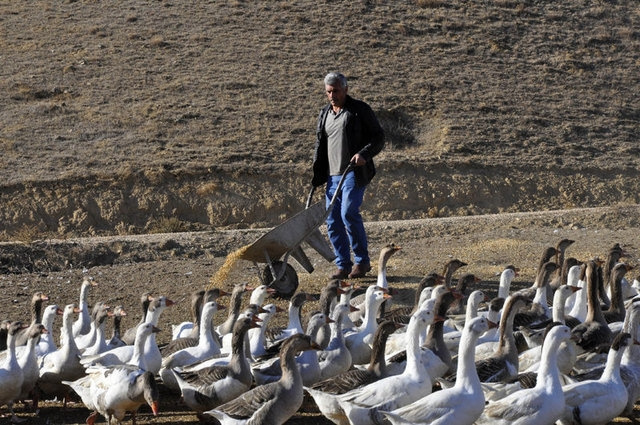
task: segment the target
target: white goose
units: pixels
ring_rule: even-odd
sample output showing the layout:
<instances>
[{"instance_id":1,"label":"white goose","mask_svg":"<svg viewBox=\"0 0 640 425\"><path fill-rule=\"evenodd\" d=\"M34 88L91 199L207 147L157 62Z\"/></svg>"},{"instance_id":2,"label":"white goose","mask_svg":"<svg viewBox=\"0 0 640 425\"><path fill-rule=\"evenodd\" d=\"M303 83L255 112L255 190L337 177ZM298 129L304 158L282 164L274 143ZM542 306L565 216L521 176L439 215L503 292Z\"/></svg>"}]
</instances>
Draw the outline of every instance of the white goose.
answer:
<instances>
[{"instance_id":1,"label":"white goose","mask_svg":"<svg viewBox=\"0 0 640 425\"><path fill-rule=\"evenodd\" d=\"M91 324L91 319L88 306L88 297L89 291L92 287L97 285L93 278L88 276L85 276L81 285L80 295L78 307L80 312L78 318L73 322L72 333L74 337L86 334L89 332Z\"/></svg>"},{"instance_id":2,"label":"white goose","mask_svg":"<svg viewBox=\"0 0 640 425\"><path fill-rule=\"evenodd\" d=\"M276 382L258 386L227 403L205 413L215 417L222 425L261 424L279 425L284 423L296 413L302 404L303 400L303 389L302 378L296 364L294 356L301 350L316 350L320 347L307 335L296 334L289 338L283 345L280 355L280 362L282 366L282 377Z\"/></svg>"},{"instance_id":3,"label":"white goose","mask_svg":"<svg viewBox=\"0 0 640 425\"><path fill-rule=\"evenodd\" d=\"M462 331L464 328L464 324L470 321L478 315L479 304L487 299L486 295L481 290L475 290L468 296L464 320L457 320L449 319L457 330L445 333L444 338L445 343L450 351L457 352L462 335Z\"/></svg>"},{"instance_id":4,"label":"white goose","mask_svg":"<svg viewBox=\"0 0 640 425\"><path fill-rule=\"evenodd\" d=\"M22 389L23 377L23 372L18 361L16 354L16 335L27 327L20 322L13 322L9 325L8 332L7 343L8 357L0 369L0 406L7 404L12 416L12 421L17 420L13 410L13 403L20 395Z\"/></svg>"},{"instance_id":5,"label":"white goose","mask_svg":"<svg viewBox=\"0 0 640 425\"><path fill-rule=\"evenodd\" d=\"M258 314L259 319L262 321L259 327L251 329L247 332L251 353L254 359L267 353L266 348L266 333L269 323L276 313L285 311L275 304L268 304L262 307L267 312Z\"/></svg>"},{"instance_id":6,"label":"white goose","mask_svg":"<svg viewBox=\"0 0 640 425\"><path fill-rule=\"evenodd\" d=\"M361 364L369 362L371 355L371 347L374 335L378 325L376 318L379 309L382 303L387 299L392 297L386 293L378 286L373 285L367 288L365 303L365 315L362 325L358 328L345 331L345 342L351 353L353 364Z\"/></svg>"},{"instance_id":7,"label":"white goose","mask_svg":"<svg viewBox=\"0 0 640 425\"><path fill-rule=\"evenodd\" d=\"M609 351L604 371L600 379L583 381L567 385L562 388L566 404L564 414L559 422L564 425L577 423L583 425L603 425L611 421L623 411L627 403L628 393L620 374L620 365L625 349L634 342L629 333L622 332L616 336Z\"/></svg>"},{"instance_id":8,"label":"white goose","mask_svg":"<svg viewBox=\"0 0 640 425\"><path fill-rule=\"evenodd\" d=\"M496 425L529 425L552 424L560 418L564 411L565 404L557 364L557 351L561 342L571 338L571 330L566 326L560 325L552 328L543 344L543 352L541 365L538 374L537 383L534 388L517 391L500 400L488 404L476 422L479 425L487 424Z\"/></svg>"},{"instance_id":9,"label":"white goose","mask_svg":"<svg viewBox=\"0 0 640 425\"><path fill-rule=\"evenodd\" d=\"M57 304L48 305L44 310L42 322L48 332L41 335L41 336L36 347L36 353L39 358L50 352L57 350L57 346L53 332L53 323L56 316L64 314Z\"/></svg>"},{"instance_id":10,"label":"white goose","mask_svg":"<svg viewBox=\"0 0 640 425\"><path fill-rule=\"evenodd\" d=\"M105 304L102 304L96 313L93 322L94 340L93 344L82 351L83 355L97 355L105 352L110 349L107 343L105 333L106 319L113 316L113 314L110 307Z\"/></svg>"},{"instance_id":11,"label":"white goose","mask_svg":"<svg viewBox=\"0 0 640 425\"><path fill-rule=\"evenodd\" d=\"M80 361L83 365L88 366L95 364L99 364L103 366L114 366L129 363L134 353L134 346L126 345L128 346L118 347L96 356L82 356ZM162 362L162 356L157 344L155 333L145 340L144 355L148 368L154 375L159 373ZM147 323L157 326L160 315L166 308L175 304L171 300L163 296L156 298L151 302L145 319Z\"/></svg>"},{"instance_id":12,"label":"white goose","mask_svg":"<svg viewBox=\"0 0 640 425\"><path fill-rule=\"evenodd\" d=\"M426 424L442 425L446 424L465 425L471 425L481 414L485 405L485 401L480 381L476 372L474 363L476 342L480 335L496 325L481 316L466 322L460 342L456 382L453 387L433 393L412 403L391 411L381 411L393 425Z\"/></svg>"},{"instance_id":13,"label":"white goose","mask_svg":"<svg viewBox=\"0 0 640 425\"><path fill-rule=\"evenodd\" d=\"M46 396L59 396L64 397L64 405L66 406L67 395L70 389L67 385L63 384L62 381L72 381L77 379L84 375L84 368L79 360L80 356L80 351L77 346L72 332L73 320L73 315L80 310L73 304L67 304L63 311L63 320L61 341L65 341L56 351L48 353L44 357L40 359L40 372L39 387Z\"/></svg>"},{"instance_id":14,"label":"white goose","mask_svg":"<svg viewBox=\"0 0 640 425\"><path fill-rule=\"evenodd\" d=\"M233 349L230 361L224 365L215 365L195 371L182 371L172 370L179 385L184 402L191 409L199 413L209 410L234 399L250 389L253 381L249 363L244 353L245 338L247 331L258 326L252 317L245 316L238 319L233 329Z\"/></svg>"},{"instance_id":15,"label":"white goose","mask_svg":"<svg viewBox=\"0 0 640 425\"><path fill-rule=\"evenodd\" d=\"M500 276L498 292L497 298L498 297L506 299L510 294L510 288L511 284L515 277L517 277L519 269L512 265L508 265L502 272Z\"/></svg>"},{"instance_id":16,"label":"white goose","mask_svg":"<svg viewBox=\"0 0 640 425\"><path fill-rule=\"evenodd\" d=\"M377 410L392 410L413 402L431 393L432 382L426 370L421 363L421 352L419 338L422 331L434 321L434 312L430 310L420 310L413 314L408 326L408 336L407 359L405 370L401 374L387 377L361 388L354 390L339 397L338 401L352 425L363 425L382 420L382 416Z\"/></svg>"},{"instance_id":17,"label":"white goose","mask_svg":"<svg viewBox=\"0 0 640 425\"><path fill-rule=\"evenodd\" d=\"M127 411L132 412L135 420L135 412L141 404L148 403L154 415L158 413L158 391L154 376L151 372L146 371L147 367L146 360L143 354L144 346L149 337L160 330L150 323L143 323L138 326L134 340L134 353L129 363L112 366L95 365L88 367L85 375L73 381L63 381L63 383L71 387L81 398L86 407L93 411L85 422L90 425L94 424L98 413L106 417L109 424L113 416L118 422L122 420Z\"/></svg>"},{"instance_id":18,"label":"white goose","mask_svg":"<svg viewBox=\"0 0 640 425\"><path fill-rule=\"evenodd\" d=\"M297 333L304 333L304 331L301 318L302 308L305 302L315 300L315 298L306 292L299 291L294 294L289 303L288 310L288 323L284 329L274 329L274 332L266 331L267 341L272 344L278 341L283 340Z\"/></svg>"},{"instance_id":19,"label":"white goose","mask_svg":"<svg viewBox=\"0 0 640 425\"><path fill-rule=\"evenodd\" d=\"M180 389L172 371L173 368L191 364L205 359L220 353L220 348L216 341L212 338L213 318L218 309L218 304L214 301L209 301L204 304L202 310L199 329L199 341L198 345L177 351L162 359L162 365L159 373L164 385L173 390Z\"/></svg>"},{"instance_id":20,"label":"white goose","mask_svg":"<svg viewBox=\"0 0 640 425\"><path fill-rule=\"evenodd\" d=\"M35 326L29 326L29 333L26 348L18 358L18 362L23 374L23 379L21 391L18 399L23 400L29 399L34 400L34 406L37 400L37 395L33 394L33 391L39 378L39 370L38 357L36 351L37 343L41 336L47 335L47 328L42 324L35 324Z\"/></svg>"},{"instance_id":21,"label":"white goose","mask_svg":"<svg viewBox=\"0 0 640 425\"><path fill-rule=\"evenodd\" d=\"M583 290L568 298L565 303L565 314L575 318L582 322L586 318L587 312L587 301L586 290ZM574 265L569 270L567 276L567 285L579 287L584 289L585 285L584 281L579 278L582 272L582 265Z\"/></svg>"}]
</instances>

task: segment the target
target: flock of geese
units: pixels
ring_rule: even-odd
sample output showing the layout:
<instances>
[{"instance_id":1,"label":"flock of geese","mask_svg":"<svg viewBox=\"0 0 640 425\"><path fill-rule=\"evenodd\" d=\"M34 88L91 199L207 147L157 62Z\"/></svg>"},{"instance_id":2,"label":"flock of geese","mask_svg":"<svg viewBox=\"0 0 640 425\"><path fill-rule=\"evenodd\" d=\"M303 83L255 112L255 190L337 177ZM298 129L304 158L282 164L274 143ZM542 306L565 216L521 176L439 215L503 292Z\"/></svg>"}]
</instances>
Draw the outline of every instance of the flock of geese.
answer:
<instances>
[{"instance_id":1,"label":"flock of geese","mask_svg":"<svg viewBox=\"0 0 640 425\"><path fill-rule=\"evenodd\" d=\"M391 243L381 250L376 284L363 288L341 280L329 280L318 297L299 290L289 301L287 326L277 327L269 323L282 309L267 301L273 290L264 285L251 289L244 283L235 285L230 293L218 288L192 293L190 320L173 326L171 342L159 346L156 340L160 315L174 303L165 297L145 293L141 298L142 315L137 325L121 331L124 309L97 301L89 309L88 296L93 283L89 277L81 283L79 304L46 305L48 298L40 291L32 296L32 323L5 320L0 330L0 405L5 405L13 423L23 420L14 413L14 402L29 401L35 410L40 400L59 399L65 404L73 391L91 412L85 423L93 425L100 414L110 423L120 423L129 413L134 423L137 410L145 404L157 415L161 384L206 422L225 424L283 424L310 402L334 424L605 424L621 414L632 417L633 405L640 397L639 282L625 276L633 268L622 260L626 252L616 243L605 257L580 260L564 254L574 241L565 239L544 250L533 286L513 292L510 287L519 270L510 265L501 273L497 297L490 299L475 287L480 280L471 273L453 277L466 263L456 259L446 263L443 273L430 273L417 285L413 305L393 305L395 290L387 281L387 261L401 248ZM318 309L302 320L305 303L316 304ZM227 314L225 321L216 324L213 316L220 310ZM113 335L105 336L105 323L113 319ZM229 296L226 308L219 300ZM55 324L57 316L62 316L59 329Z\"/></svg>"}]
</instances>

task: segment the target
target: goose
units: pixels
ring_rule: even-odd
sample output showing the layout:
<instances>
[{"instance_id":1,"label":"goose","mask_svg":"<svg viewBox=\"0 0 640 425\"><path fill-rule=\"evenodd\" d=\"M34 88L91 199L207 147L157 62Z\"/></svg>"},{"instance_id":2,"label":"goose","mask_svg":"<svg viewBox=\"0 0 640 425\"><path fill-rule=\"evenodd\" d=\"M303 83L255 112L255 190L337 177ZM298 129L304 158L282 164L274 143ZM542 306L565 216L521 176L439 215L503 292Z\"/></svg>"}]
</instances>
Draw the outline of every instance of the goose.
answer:
<instances>
[{"instance_id":1,"label":"goose","mask_svg":"<svg viewBox=\"0 0 640 425\"><path fill-rule=\"evenodd\" d=\"M577 260L573 257L565 258L566 250L567 249L576 242L570 239L561 239L556 245L556 253L553 261L560 266L552 275L549 284L548 297L552 297L555 290L561 285L566 283L567 271L571 266L576 264Z\"/></svg>"},{"instance_id":2,"label":"goose","mask_svg":"<svg viewBox=\"0 0 640 425\"><path fill-rule=\"evenodd\" d=\"M474 290L469 296L467 302L465 316L462 318L453 318L446 320L451 323L457 330L444 334L444 339L448 349L452 351L457 351L465 323L478 316L478 311L480 303L487 300L486 294L479 290Z\"/></svg>"},{"instance_id":3,"label":"goose","mask_svg":"<svg viewBox=\"0 0 640 425\"><path fill-rule=\"evenodd\" d=\"M177 325L172 325L172 341L182 337L198 338L199 334L199 324L205 291L205 290L192 291L190 298L190 309L191 321L186 321L182 322Z\"/></svg>"},{"instance_id":4,"label":"goose","mask_svg":"<svg viewBox=\"0 0 640 425\"><path fill-rule=\"evenodd\" d=\"M486 317L489 321L495 323L499 323L501 316L501 312L504 306L505 298L499 297L494 297L489 303L489 308ZM497 327L489 327L491 328L477 339L477 346L486 342L497 342L499 339L499 331Z\"/></svg>"},{"instance_id":5,"label":"goose","mask_svg":"<svg viewBox=\"0 0 640 425\"><path fill-rule=\"evenodd\" d=\"M568 298L565 304L565 319L575 320L576 324L582 322L586 319L587 311L587 299L586 290L582 290L575 294L575 295ZM569 269L567 277L567 285L576 287L585 288L585 282L580 278L583 277L586 266L583 262L579 265L574 266Z\"/></svg>"},{"instance_id":6,"label":"goose","mask_svg":"<svg viewBox=\"0 0 640 425\"><path fill-rule=\"evenodd\" d=\"M452 259L445 264L443 273L444 279L444 284L446 288L451 289L452 287L453 274L459 269L463 267L468 265L468 264L458 259Z\"/></svg>"},{"instance_id":7,"label":"goose","mask_svg":"<svg viewBox=\"0 0 640 425\"><path fill-rule=\"evenodd\" d=\"M96 418L99 413L108 418L116 411L114 403L118 403L121 411L116 417L122 418L124 414L120 401L125 403L125 411L134 411L146 401L150 404L153 412L157 414L157 388L154 378L152 384L148 377L153 375L149 372L145 372L148 367L143 351L147 340L152 334L159 332L157 327L149 323L143 323L138 326L134 340L134 352L129 363L111 366L93 365L88 367L85 375L73 381L62 381L79 395L87 408L93 411L86 420L87 425L95 423ZM117 379L111 380L111 375L115 375ZM149 375L142 378L143 372ZM114 386L114 391L109 390ZM132 420L135 422L135 415Z\"/></svg>"},{"instance_id":8,"label":"goose","mask_svg":"<svg viewBox=\"0 0 640 425\"><path fill-rule=\"evenodd\" d=\"M500 337L497 346L497 350L493 355L477 360L475 364L479 378L481 382L505 382L512 378L516 377L518 373L519 361L515 338L513 334L513 322L518 311L525 307L529 301L521 295L513 295L507 300L499 326Z\"/></svg>"},{"instance_id":9,"label":"goose","mask_svg":"<svg viewBox=\"0 0 640 425\"><path fill-rule=\"evenodd\" d=\"M472 425L484 410L485 400L480 381L476 372L474 363L476 342L480 335L492 328L496 328L496 324L483 317L476 317L465 323L460 344L456 381L453 387L433 393L414 402L391 411L380 411L394 425L427 424L445 424Z\"/></svg>"},{"instance_id":10,"label":"goose","mask_svg":"<svg viewBox=\"0 0 640 425\"><path fill-rule=\"evenodd\" d=\"M561 285L556 291L554 295L553 314L553 318L552 322L565 325L564 305L566 298L582 288L566 285ZM558 367L560 372L564 375L568 375L571 371L576 361L577 353L575 343L570 340L560 344L558 356ZM519 355L519 369L526 372L537 370L541 356L542 346L536 346L525 351Z\"/></svg>"},{"instance_id":11,"label":"goose","mask_svg":"<svg viewBox=\"0 0 640 425\"><path fill-rule=\"evenodd\" d=\"M303 388L302 377L296 365L295 356L299 351L308 350L318 350L319 346L313 341L309 335L297 334L289 338L283 345L280 355L280 362L282 366L282 376L278 381L256 387L232 400L204 413L216 418L222 425L233 424L282 424L295 414L302 404L303 398Z\"/></svg>"},{"instance_id":12,"label":"goose","mask_svg":"<svg viewBox=\"0 0 640 425\"><path fill-rule=\"evenodd\" d=\"M598 299L598 283L596 273L597 263L592 260L587 262L585 272L586 287L588 306L588 313L584 322L573 328L572 332L577 339L576 343L583 351L590 351L603 344L609 344L611 341L612 333L603 315Z\"/></svg>"},{"instance_id":13,"label":"goose","mask_svg":"<svg viewBox=\"0 0 640 425\"><path fill-rule=\"evenodd\" d=\"M461 299L456 299L452 304L447 312L447 316L461 315L465 314L465 300L468 287L477 283L481 281L481 279L473 274L469 273L465 273L459 278L455 288L456 291L462 295ZM452 325L448 323L445 323L445 326L452 327Z\"/></svg>"},{"instance_id":14,"label":"goose","mask_svg":"<svg viewBox=\"0 0 640 425\"><path fill-rule=\"evenodd\" d=\"M167 388L178 391L179 387L175 379L172 370L173 368L191 364L210 357L220 353L220 347L216 341L211 337L212 323L212 318L217 311L219 306L217 302L210 301L203 304L199 329L199 341L198 345L191 347L187 347L162 358L162 364L159 373L164 384Z\"/></svg>"},{"instance_id":15,"label":"goose","mask_svg":"<svg viewBox=\"0 0 640 425\"><path fill-rule=\"evenodd\" d=\"M602 301L607 308L610 306L611 285L613 277L611 273L616 264L619 262L622 257L626 255L619 243L615 243L609 250L602 270L602 284L599 288L599 295Z\"/></svg>"},{"instance_id":16,"label":"goose","mask_svg":"<svg viewBox=\"0 0 640 425\"><path fill-rule=\"evenodd\" d=\"M96 322L96 317L103 312L110 308L105 302L101 301L97 301L93 306L90 313L90 324L89 331L85 334L74 336L76 344L81 351L85 351L89 347L93 345L96 341L96 337L98 332L98 322Z\"/></svg>"},{"instance_id":17,"label":"goose","mask_svg":"<svg viewBox=\"0 0 640 425\"><path fill-rule=\"evenodd\" d=\"M283 340L297 333L304 333L301 315L304 303L311 301L315 301L315 299L312 295L302 291L297 291L292 297L289 303L288 310L288 323L286 327L282 328L270 328L265 331L265 335L269 344L272 344L280 340Z\"/></svg>"},{"instance_id":18,"label":"goose","mask_svg":"<svg viewBox=\"0 0 640 425\"><path fill-rule=\"evenodd\" d=\"M35 329L37 325L42 322L42 305L44 301L48 301L49 297L42 292L38 291L33 294L31 300L30 306L31 308L31 316L30 329L26 328L21 331L15 336L16 346L22 346L26 345L29 338L30 332L31 329Z\"/></svg>"},{"instance_id":19,"label":"goose","mask_svg":"<svg viewBox=\"0 0 640 425\"><path fill-rule=\"evenodd\" d=\"M39 358L49 353L58 349L53 333L53 323L56 316L63 315L63 310L56 304L51 304L44 309L42 323L47 331L47 332L41 335L36 347L36 353Z\"/></svg>"},{"instance_id":20,"label":"goose","mask_svg":"<svg viewBox=\"0 0 640 425\"><path fill-rule=\"evenodd\" d=\"M371 345L373 337L378 325L376 318L380 305L392 296L384 292L381 288L376 285L372 285L367 290L367 296L365 300L365 314L362 325L358 329L347 330L345 333L345 342L351 353L353 364L360 364L368 362L371 355Z\"/></svg>"},{"instance_id":21,"label":"goose","mask_svg":"<svg viewBox=\"0 0 640 425\"><path fill-rule=\"evenodd\" d=\"M172 369L176 381L180 389L183 400L190 409L199 413L209 410L234 399L250 389L253 381L249 363L244 353L245 336L248 331L259 326L253 317L246 316L239 318L234 326L233 332L232 355L227 365L215 365L195 371L180 371L176 369Z\"/></svg>"},{"instance_id":22,"label":"goose","mask_svg":"<svg viewBox=\"0 0 640 425\"><path fill-rule=\"evenodd\" d=\"M126 311L122 305L119 305L114 308L113 313L113 331L112 336L107 343L109 349L127 345L121 338L121 322L123 317L127 315Z\"/></svg>"},{"instance_id":23,"label":"goose","mask_svg":"<svg viewBox=\"0 0 640 425\"><path fill-rule=\"evenodd\" d=\"M94 316L92 329L94 333L94 340L92 345L85 348L78 346L81 350L83 355L87 356L92 355L98 355L109 350L109 348L105 336L105 328L106 324L105 322L107 318L112 316L111 307L103 303L98 306L99 307ZM77 337L76 342L77 344Z\"/></svg>"},{"instance_id":24,"label":"goose","mask_svg":"<svg viewBox=\"0 0 640 425\"><path fill-rule=\"evenodd\" d=\"M432 379L440 378L451 369L451 354L446 345L443 333L443 321L435 321L428 329L426 339L422 345L421 356L421 361ZM442 285L442 291L437 288L434 292L436 296L435 303L433 309L438 317L444 317L451 303L455 298L461 296L457 292L453 292ZM393 375L401 373L404 369L407 357L406 350L403 350L387 357L387 369L389 374Z\"/></svg>"},{"instance_id":25,"label":"goose","mask_svg":"<svg viewBox=\"0 0 640 425\"><path fill-rule=\"evenodd\" d=\"M539 261L536 271L536 277L531 287L521 289L515 292L513 295L522 295L532 300L536 295L540 286L540 282L539 278L544 268L546 263L554 261L550 261L556 257L557 251L555 247L548 247L543 250L543 253Z\"/></svg>"},{"instance_id":26,"label":"goose","mask_svg":"<svg viewBox=\"0 0 640 425\"><path fill-rule=\"evenodd\" d=\"M623 332L616 336L609 351L604 371L599 380L588 380L566 385L562 388L565 401L565 411L559 422L563 425L569 424L600 425L605 425L619 415L627 405L628 393L620 374L620 364L625 350L633 341L630 334Z\"/></svg>"},{"instance_id":27,"label":"goose","mask_svg":"<svg viewBox=\"0 0 640 425\"><path fill-rule=\"evenodd\" d=\"M609 281L610 299L610 307L605 311L603 311L603 315L607 323L620 322L624 320L625 312L622 288L622 281L626 273L633 269L633 266L625 263L618 263L611 269Z\"/></svg>"},{"instance_id":28,"label":"goose","mask_svg":"<svg viewBox=\"0 0 640 425\"><path fill-rule=\"evenodd\" d=\"M126 330L122 336L122 340L128 345L133 345L139 325L146 323L146 317L150 303L154 300L150 292L144 292L140 298L140 302L142 313L140 321L134 326Z\"/></svg>"},{"instance_id":29,"label":"goose","mask_svg":"<svg viewBox=\"0 0 640 425\"><path fill-rule=\"evenodd\" d=\"M260 325L254 329L250 329L247 333L250 350L252 357L255 358L266 355L267 353L266 331L271 320L274 316L276 314L285 310L275 304L268 304L262 307L266 311L263 313L259 313L257 317L261 320Z\"/></svg>"},{"instance_id":30,"label":"goose","mask_svg":"<svg viewBox=\"0 0 640 425\"><path fill-rule=\"evenodd\" d=\"M507 265L500 275L499 285L497 297L505 299L510 295L510 288L513 281L518 275L519 269L512 265Z\"/></svg>"},{"instance_id":31,"label":"goose","mask_svg":"<svg viewBox=\"0 0 640 425\"><path fill-rule=\"evenodd\" d=\"M387 277L387 264L392 255L402 249L400 246L396 246L393 242L386 245L381 249L379 257L376 282L376 286L388 291L389 289ZM350 315L350 319L355 323L358 323L364 319L366 304L366 294L362 294L352 298L351 305L359 309ZM384 311L390 309L391 305L387 300L385 309L381 308L379 311L380 314L384 314Z\"/></svg>"},{"instance_id":32,"label":"goose","mask_svg":"<svg viewBox=\"0 0 640 425\"><path fill-rule=\"evenodd\" d=\"M620 374L627 391L628 399L622 414L633 419L633 414L635 402L640 398L640 346L635 340L634 343L627 347L622 357L620 369ZM635 302L628 307L622 332L628 333L633 336L637 334L640 323L640 303ZM590 380L597 380L601 378L605 369L605 365L599 364L586 372L573 374L571 377L575 383Z\"/></svg>"},{"instance_id":33,"label":"goose","mask_svg":"<svg viewBox=\"0 0 640 425\"><path fill-rule=\"evenodd\" d=\"M334 307L332 314L331 333L331 337L325 349L318 353L318 358L320 370L320 380L324 380L345 372L350 369L352 362L351 354L345 343L344 335L342 331L343 317L347 315L353 307L347 302L341 302Z\"/></svg>"},{"instance_id":34,"label":"goose","mask_svg":"<svg viewBox=\"0 0 640 425\"><path fill-rule=\"evenodd\" d=\"M431 393L432 381L421 362L421 353L419 337L422 331L435 320L433 310L420 310L412 315L407 332L410 336L407 349L407 360L404 371L400 374L387 377L342 395L337 399L352 425L362 425L382 421L382 416L377 410L392 410L413 402Z\"/></svg>"},{"instance_id":35,"label":"goose","mask_svg":"<svg viewBox=\"0 0 640 425\"><path fill-rule=\"evenodd\" d=\"M93 278L89 276L84 276L81 286L78 307L80 311L78 318L74 321L72 331L74 337L88 333L90 329L91 321L88 304L88 299L89 291L92 287L97 286L97 282L95 282Z\"/></svg>"},{"instance_id":36,"label":"goose","mask_svg":"<svg viewBox=\"0 0 640 425\"><path fill-rule=\"evenodd\" d=\"M475 423L479 425L489 424L494 425L505 425L509 424L528 425L552 424L561 417L564 412L565 405L559 373L557 366L557 350L561 342L571 338L571 330L566 326L560 325L552 328L543 344L543 353L536 386L532 388L519 390L498 401L489 402L480 416Z\"/></svg>"},{"instance_id":37,"label":"goose","mask_svg":"<svg viewBox=\"0 0 640 425\"><path fill-rule=\"evenodd\" d=\"M418 310L420 306L426 299L430 298L434 287L443 283L444 277L435 273L430 273L420 281L415 293L414 302L412 306L401 306L385 312L382 318L403 324L408 324L411 317Z\"/></svg>"},{"instance_id":38,"label":"goose","mask_svg":"<svg viewBox=\"0 0 640 425\"><path fill-rule=\"evenodd\" d=\"M269 296L277 292L275 288L272 288L266 285L259 285L251 291L251 295L249 300L249 304L255 304L259 306L262 306L267 298Z\"/></svg>"},{"instance_id":39,"label":"goose","mask_svg":"<svg viewBox=\"0 0 640 425\"><path fill-rule=\"evenodd\" d=\"M62 383L62 381L73 381L85 375L84 368L80 362L80 351L75 342L72 328L74 319L73 315L81 311L73 304L67 304L63 310L62 329L61 341L64 341L58 349L45 355L40 361L40 375L38 385L43 394L47 397L59 396L64 398L63 406L66 407L66 403L70 387Z\"/></svg>"},{"instance_id":40,"label":"goose","mask_svg":"<svg viewBox=\"0 0 640 425\"><path fill-rule=\"evenodd\" d=\"M18 363L22 371L23 377L21 390L18 399L21 400L29 399L33 400L33 407L37 407L38 398L37 391L34 391L39 375L39 368L36 350L37 343L41 336L47 334L47 328L42 324L38 323L33 326L29 326L29 333L26 348L18 358Z\"/></svg>"},{"instance_id":41,"label":"goose","mask_svg":"<svg viewBox=\"0 0 640 425\"><path fill-rule=\"evenodd\" d=\"M517 327L525 326L530 328L541 322L547 322L551 317L547 296L547 289L549 285L549 281L552 274L559 266L553 262L547 262L542 267L536 278L537 286L533 300L528 309L518 313L514 319L514 325ZM522 292L517 292L517 294L522 294Z\"/></svg>"},{"instance_id":42,"label":"goose","mask_svg":"<svg viewBox=\"0 0 640 425\"><path fill-rule=\"evenodd\" d=\"M295 358L304 385L308 386L320 380L320 369L317 350L306 350ZM282 374L281 358L279 357L261 364L255 365L251 370L257 385L262 385L275 382L279 380ZM311 317L307 325L306 334L310 336L315 343L318 331L324 324L333 322L334 321L319 311Z\"/></svg>"},{"instance_id":43,"label":"goose","mask_svg":"<svg viewBox=\"0 0 640 425\"><path fill-rule=\"evenodd\" d=\"M335 423L349 423L338 401L337 396L359 387L376 381L387 375L386 366L384 355L386 342L388 338L398 327L397 323L387 320L383 320L380 324L374 336L373 348L369 365L366 369L361 369L353 368L346 372L318 382L309 387L305 385L305 389L314 400L317 406L324 416L328 418Z\"/></svg>"},{"instance_id":44,"label":"goose","mask_svg":"<svg viewBox=\"0 0 640 425\"><path fill-rule=\"evenodd\" d=\"M215 329L218 336L223 336L232 332L233 327L241 312L242 300L242 295L246 292L252 291L252 288L245 282L235 284L232 290L230 298L229 309L227 319Z\"/></svg>"},{"instance_id":45,"label":"goose","mask_svg":"<svg viewBox=\"0 0 640 425\"><path fill-rule=\"evenodd\" d=\"M192 321L192 326L190 332L186 335L174 338L160 349L162 356L167 357L176 352L188 348L198 346L201 341L201 328L206 325L209 330L208 340L217 346L219 350L222 348L222 342L212 323L203 323L203 304L209 302L215 302L221 295L226 295L226 292L214 288L206 291L197 291L192 294L191 304L192 314L197 314L197 320ZM225 306L216 303L216 311L224 310ZM210 319L213 320L213 315Z\"/></svg>"},{"instance_id":46,"label":"goose","mask_svg":"<svg viewBox=\"0 0 640 425\"><path fill-rule=\"evenodd\" d=\"M8 406L12 416L12 422L17 420L13 410L13 402L18 399L22 391L23 377L23 371L21 368L16 355L16 335L28 327L17 320L9 324L8 329L7 343L8 356L6 360L0 368L0 406L4 405Z\"/></svg>"},{"instance_id":47,"label":"goose","mask_svg":"<svg viewBox=\"0 0 640 425\"><path fill-rule=\"evenodd\" d=\"M135 351L133 346L127 345L128 346L118 347L96 356L81 356L80 363L88 367L97 364L104 366L115 366L130 363ZM144 355L147 366L147 370L151 371L154 375L158 374L162 364L162 356L158 347L155 333L153 333L145 340ZM173 301L163 296L155 298L150 304L146 318L146 324L157 326L161 313L167 308L173 305Z\"/></svg>"},{"instance_id":48,"label":"goose","mask_svg":"<svg viewBox=\"0 0 640 425\"><path fill-rule=\"evenodd\" d=\"M338 297L342 292L342 287L350 286L349 284L338 279L333 279L324 287L321 293L319 303L320 311L330 318L331 312L335 305ZM328 344L331 337L331 330L329 325L325 325L320 328L318 333L316 342L324 349Z\"/></svg>"}]
</instances>

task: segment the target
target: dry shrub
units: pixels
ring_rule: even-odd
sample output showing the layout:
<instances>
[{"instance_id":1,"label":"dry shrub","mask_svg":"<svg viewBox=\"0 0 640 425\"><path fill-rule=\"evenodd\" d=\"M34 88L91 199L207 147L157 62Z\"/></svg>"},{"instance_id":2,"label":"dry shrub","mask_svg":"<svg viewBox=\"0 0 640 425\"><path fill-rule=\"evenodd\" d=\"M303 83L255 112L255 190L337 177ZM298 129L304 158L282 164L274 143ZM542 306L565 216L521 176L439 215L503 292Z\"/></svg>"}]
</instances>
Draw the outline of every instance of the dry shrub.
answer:
<instances>
[{"instance_id":1,"label":"dry shrub","mask_svg":"<svg viewBox=\"0 0 640 425\"><path fill-rule=\"evenodd\" d=\"M30 244L36 240L40 234L39 229L33 225L25 224L19 228L13 233L12 238L13 240L21 242L26 244Z\"/></svg>"},{"instance_id":2,"label":"dry shrub","mask_svg":"<svg viewBox=\"0 0 640 425\"><path fill-rule=\"evenodd\" d=\"M219 187L219 183L215 182L209 182L199 186L196 191L197 194L201 197L207 197L212 195L218 191Z\"/></svg>"},{"instance_id":3,"label":"dry shrub","mask_svg":"<svg viewBox=\"0 0 640 425\"><path fill-rule=\"evenodd\" d=\"M416 0L417 7L418 6L422 8L437 8L441 7L445 5L445 2L442 0Z\"/></svg>"},{"instance_id":4,"label":"dry shrub","mask_svg":"<svg viewBox=\"0 0 640 425\"><path fill-rule=\"evenodd\" d=\"M176 233L188 231L187 225L176 217L162 217L162 218L152 221L149 226L148 233Z\"/></svg>"}]
</instances>

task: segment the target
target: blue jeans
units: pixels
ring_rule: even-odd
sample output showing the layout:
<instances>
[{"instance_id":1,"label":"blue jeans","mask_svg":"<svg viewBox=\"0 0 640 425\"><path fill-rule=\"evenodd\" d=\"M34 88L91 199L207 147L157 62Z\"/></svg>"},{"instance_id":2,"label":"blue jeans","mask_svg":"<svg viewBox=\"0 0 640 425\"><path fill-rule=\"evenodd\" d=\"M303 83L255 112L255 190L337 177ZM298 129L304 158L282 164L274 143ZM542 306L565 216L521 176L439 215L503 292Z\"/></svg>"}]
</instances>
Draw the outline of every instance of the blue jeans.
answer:
<instances>
[{"instance_id":1,"label":"blue jeans","mask_svg":"<svg viewBox=\"0 0 640 425\"><path fill-rule=\"evenodd\" d=\"M365 187L357 187L353 171L350 171L345 177L341 191L337 196L334 204L326 220L329 238L337 257L335 263L339 268L350 272L353 265L351 258L351 249L353 250L355 264L370 265L368 250L367 238L360 210L364 195ZM328 207L342 176L329 176L326 188L326 203Z\"/></svg>"}]
</instances>

